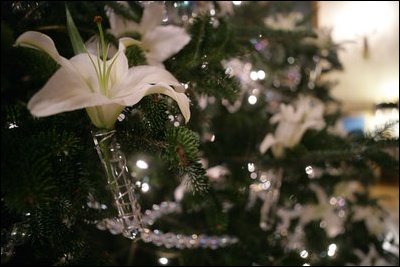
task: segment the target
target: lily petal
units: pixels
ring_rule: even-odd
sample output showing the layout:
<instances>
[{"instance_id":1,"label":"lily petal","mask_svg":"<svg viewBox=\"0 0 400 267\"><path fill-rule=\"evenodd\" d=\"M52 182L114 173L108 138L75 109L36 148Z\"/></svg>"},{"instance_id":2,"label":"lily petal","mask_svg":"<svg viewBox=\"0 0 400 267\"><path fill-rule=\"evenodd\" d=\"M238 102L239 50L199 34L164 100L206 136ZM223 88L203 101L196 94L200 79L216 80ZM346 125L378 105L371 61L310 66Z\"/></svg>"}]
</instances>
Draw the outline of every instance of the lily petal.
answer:
<instances>
[{"instance_id":1,"label":"lily petal","mask_svg":"<svg viewBox=\"0 0 400 267\"><path fill-rule=\"evenodd\" d=\"M114 125L120 113L121 113L124 108L125 107L119 104L111 103L113 104L109 104L101 106L87 107L86 110L93 124L97 127L101 129L110 129L114 128Z\"/></svg>"},{"instance_id":2,"label":"lily petal","mask_svg":"<svg viewBox=\"0 0 400 267\"><path fill-rule=\"evenodd\" d=\"M259 151L263 154L271 147L277 142L272 134L268 134L264 139L260 145Z\"/></svg>"},{"instance_id":3,"label":"lily petal","mask_svg":"<svg viewBox=\"0 0 400 267\"><path fill-rule=\"evenodd\" d=\"M149 52L145 54L147 59L148 59L149 63L154 61L162 62L178 52L185 46L189 43L191 39L184 29L176 26L168 25L170 26L159 26L152 30L148 32L143 36L142 41L145 46L149 48Z\"/></svg>"},{"instance_id":4,"label":"lily petal","mask_svg":"<svg viewBox=\"0 0 400 267\"><path fill-rule=\"evenodd\" d=\"M179 93L184 90L184 86L178 82L172 74L165 70L154 66L138 66L133 68L129 69L127 77L130 79L125 79L123 83L121 83L119 87L114 89L116 93L113 97L114 103L118 103L122 105L128 106L136 104L146 95L158 93L164 94L174 99L177 103L187 123L190 118L189 99L184 93Z\"/></svg>"},{"instance_id":5,"label":"lily petal","mask_svg":"<svg viewBox=\"0 0 400 267\"><path fill-rule=\"evenodd\" d=\"M142 34L153 31L154 28L162 22L163 14L163 8L164 8L162 4L155 3L152 3L148 4L144 9L142 19L141 19L139 32Z\"/></svg>"},{"instance_id":6,"label":"lily petal","mask_svg":"<svg viewBox=\"0 0 400 267\"><path fill-rule=\"evenodd\" d=\"M48 81L43 88L32 97L28 104L28 108L33 115L39 117L49 116L67 111L71 111L87 107L109 104L113 103L109 99L97 91L91 91L91 86L95 86L95 79L88 80L84 84L81 79L77 78L75 73L70 71L63 67L61 67ZM94 77L90 74L91 68L86 68L83 66L89 66L87 55L83 54L80 54L71 59L74 65L80 67L79 72L80 70L82 79Z\"/></svg>"},{"instance_id":7,"label":"lily petal","mask_svg":"<svg viewBox=\"0 0 400 267\"><path fill-rule=\"evenodd\" d=\"M100 41L99 37L98 35L94 35L88 39L85 43L85 46L87 50L90 54L92 54L96 55L98 53L97 49L97 45ZM110 46L110 49L113 48L115 49L114 46Z\"/></svg>"},{"instance_id":8,"label":"lily petal","mask_svg":"<svg viewBox=\"0 0 400 267\"><path fill-rule=\"evenodd\" d=\"M161 81L166 84L172 87L177 91L182 92L184 91L184 86L176 80L176 78L169 72L163 69L153 66L137 66L129 69L129 80L127 80L128 87L132 88L134 86L140 86L144 84L155 84ZM131 90L127 88L128 92Z\"/></svg>"},{"instance_id":9,"label":"lily petal","mask_svg":"<svg viewBox=\"0 0 400 267\"><path fill-rule=\"evenodd\" d=\"M126 47L136 43L139 42L131 38L120 38L119 43L118 51L107 63L107 67L111 64L113 64L111 69L110 76L110 80L112 84L111 87L118 88L119 86L119 82L121 82L126 79L126 75L128 75L128 60L126 57L125 53ZM113 89L113 92L111 92L111 97L116 93Z\"/></svg>"},{"instance_id":10,"label":"lily petal","mask_svg":"<svg viewBox=\"0 0 400 267\"><path fill-rule=\"evenodd\" d=\"M35 49L40 50L46 53L52 58L59 64L64 67L72 70L70 63L67 59L61 56L58 52L52 39L48 36L39 32L33 31L27 31L18 37L15 44L20 46L27 47Z\"/></svg>"},{"instance_id":11,"label":"lily petal","mask_svg":"<svg viewBox=\"0 0 400 267\"><path fill-rule=\"evenodd\" d=\"M130 88L130 94L122 97L114 98L114 102L122 105L129 106L134 105L140 101L143 97L152 94L162 94L166 95L170 97L176 101L184 117L186 122L188 122L190 118L190 111L189 104L190 102L187 96L183 93L179 93L175 91L172 87L167 84L163 83L158 83L154 85L146 84L141 83L141 86L135 86Z\"/></svg>"},{"instance_id":12,"label":"lily petal","mask_svg":"<svg viewBox=\"0 0 400 267\"><path fill-rule=\"evenodd\" d=\"M166 95L170 97L176 101L185 119L186 123L189 121L190 117L190 110L189 106L190 102L187 96L183 93L179 93L177 92L172 88L166 84L160 83L159 83L154 86L152 86L147 89L145 89L145 95L156 94L158 94L157 93Z\"/></svg>"}]
</instances>

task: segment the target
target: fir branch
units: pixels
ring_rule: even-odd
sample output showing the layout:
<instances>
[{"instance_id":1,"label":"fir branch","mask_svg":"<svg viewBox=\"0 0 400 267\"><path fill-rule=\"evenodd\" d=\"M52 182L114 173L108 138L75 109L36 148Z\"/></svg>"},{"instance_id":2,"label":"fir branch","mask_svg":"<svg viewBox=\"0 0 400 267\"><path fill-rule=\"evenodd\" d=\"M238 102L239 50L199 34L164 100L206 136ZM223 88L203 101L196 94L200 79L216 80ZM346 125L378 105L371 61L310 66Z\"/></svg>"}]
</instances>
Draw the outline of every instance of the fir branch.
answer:
<instances>
[{"instance_id":1,"label":"fir branch","mask_svg":"<svg viewBox=\"0 0 400 267\"><path fill-rule=\"evenodd\" d=\"M194 193L198 193L202 194L208 191L209 185L208 180L208 176L207 178L206 173L200 162L195 162L191 164L185 169L185 171L188 176L188 186Z\"/></svg>"},{"instance_id":2,"label":"fir branch","mask_svg":"<svg viewBox=\"0 0 400 267\"><path fill-rule=\"evenodd\" d=\"M182 175L187 174L188 176L189 185L195 192L202 193L208 189L208 180L205 175L205 171L199 161L199 152L198 148L199 144L199 139L198 135L187 128L183 127L172 127L168 129L166 137L167 143L167 148L165 157L171 164L171 166L177 166Z\"/></svg>"},{"instance_id":3,"label":"fir branch","mask_svg":"<svg viewBox=\"0 0 400 267\"><path fill-rule=\"evenodd\" d=\"M32 76L28 78L34 77L37 79L47 80L56 71L59 66L50 56L43 52L35 49L27 48L21 47L23 48L17 48L21 54L22 57L25 58L24 62L24 67L29 75Z\"/></svg>"},{"instance_id":4,"label":"fir branch","mask_svg":"<svg viewBox=\"0 0 400 267\"><path fill-rule=\"evenodd\" d=\"M139 107L142 112L143 116L143 126L147 134L159 140L164 140L168 118L168 103L167 105L168 100L166 97L159 95L153 95L149 96L142 100Z\"/></svg>"},{"instance_id":5,"label":"fir branch","mask_svg":"<svg viewBox=\"0 0 400 267\"><path fill-rule=\"evenodd\" d=\"M180 81L189 81L192 85L192 89L198 93L202 93L215 96L219 98L225 98L231 101L236 99L239 88L239 84L235 79L228 76L221 64L221 60L229 58L238 55L239 51L233 37L233 33L228 26L223 22L218 27L214 27L210 16L200 16L195 19L193 24L189 30L192 39L189 44L184 47L178 54L166 62L167 69L171 70Z\"/></svg>"},{"instance_id":6,"label":"fir branch","mask_svg":"<svg viewBox=\"0 0 400 267\"><path fill-rule=\"evenodd\" d=\"M146 65L146 57L143 50L140 46L136 45L132 45L128 47L127 46L125 53L128 60L128 64L130 68L134 66L142 65Z\"/></svg>"}]
</instances>

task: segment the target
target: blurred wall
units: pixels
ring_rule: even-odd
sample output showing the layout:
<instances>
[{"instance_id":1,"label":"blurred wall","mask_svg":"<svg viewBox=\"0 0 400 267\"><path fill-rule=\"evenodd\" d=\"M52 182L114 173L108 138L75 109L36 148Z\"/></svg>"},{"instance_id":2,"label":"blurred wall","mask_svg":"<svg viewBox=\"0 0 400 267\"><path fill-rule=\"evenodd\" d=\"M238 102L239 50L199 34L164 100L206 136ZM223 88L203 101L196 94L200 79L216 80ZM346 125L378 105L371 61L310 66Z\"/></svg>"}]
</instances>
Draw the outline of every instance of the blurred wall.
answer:
<instances>
[{"instance_id":1,"label":"blurred wall","mask_svg":"<svg viewBox=\"0 0 400 267\"><path fill-rule=\"evenodd\" d=\"M399 101L399 1L355 1L341 2L337 1L329 2L317 1L317 13L318 27L327 27L332 28L332 37L335 42L340 44L342 48L339 54L340 59L344 66L344 71L331 74L326 78L336 80L338 84L332 91L332 95L343 102L343 111L355 121L360 121L363 132L370 132L388 122L399 118L398 104L393 108L382 110L375 110L375 104L391 102L395 103ZM398 124L392 128L393 136L399 137L399 128Z\"/></svg>"},{"instance_id":2,"label":"blurred wall","mask_svg":"<svg viewBox=\"0 0 400 267\"><path fill-rule=\"evenodd\" d=\"M386 102L397 102L399 97L399 1L353 2L354 1L344 2L335 1L331 2L318 1L318 27L331 27L334 41L341 43L344 50L340 52L340 57L345 69L342 73L336 73L330 76L341 82L332 91L333 95L343 101L345 110L351 111L368 109L379 103Z\"/></svg>"}]
</instances>

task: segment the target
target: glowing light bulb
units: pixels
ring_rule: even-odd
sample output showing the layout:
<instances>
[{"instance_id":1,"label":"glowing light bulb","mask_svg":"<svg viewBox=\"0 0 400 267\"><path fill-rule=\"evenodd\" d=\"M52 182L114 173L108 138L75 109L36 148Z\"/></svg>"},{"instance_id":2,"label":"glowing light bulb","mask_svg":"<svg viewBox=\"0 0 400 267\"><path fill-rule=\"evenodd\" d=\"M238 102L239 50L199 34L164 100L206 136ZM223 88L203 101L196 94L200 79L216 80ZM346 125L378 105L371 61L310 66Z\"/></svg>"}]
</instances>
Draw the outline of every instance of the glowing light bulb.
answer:
<instances>
[{"instance_id":1,"label":"glowing light bulb","mask_svg":"<svg viewBox=\"0 0 400 267\"><path fill-rule=\"evenodd\" d=\"M257 101L257 97L254 95L250 95L248 98L248 100L249 104L254 105Z\"/></svg>"},{"instance_id":2,"label":"glowing light bulb","mask_svg":"<svg viewBox=\"0 0 400 267\"><path fill-rule=\"evenodd\" d=\"M143 169L148 169L148 166L147 162L146 162L143 160L137 160L136 165L138 168Z\"/></svg>"},{"instance_id":3,"label":"glowing light bulb","mask_svg":"<svg viewBox=\"0 0 400 267\"><path fill-rule=\"evenodd\" d=\"M263 70L259 70L257 73L258 79L263 80L266 76L265 72Z\"/></svg>"},{"instance_id":4,"label":"glowing light bulb","mask_svg":"<svg viewBox=\"0 0 400 267\"><path fill-rule=\"evenodd\" d=\"M309 254L308 251L304 250L303 249L300 253L300 256L303 258L307 258Z\"/></svg>"},{"instance_id":5,"label":"glowing light bulb","mask_svg":"<svg viewBox=\"0 0 400 267\"><path fill-rule=\"evenodd\" d=\"M335 255L337 247L336 244L330 244L328 248L328 250L327 255L331 257Z\"/></svg>"},{"instance_id":6,"label":"glowing light bulb","mask_svg":"<svg viewBox=\"0 0 400 267\"><path fill-rule=\"evenodd\" d=\"M150 190L150 187L148 183L144 182L143 184L142 182L141 188L142 192L146 193L147 192Z\"/></svg>"},{"instance_id":7,"label":"glowing light bulb","mask_svg":"<svg viewBox=\"0 0 400 267\"><path fill-rule=\"evenodd\" d=\"M247 168L248 166L248 171L250 172L254 172L255 171L255 167L254 163L248 163Z\"/></svg>"},{"instance_id":8,"label":"glowing light bulb","mask_svg":"<svg viewBox=\"0 0 400 267\"><path fill-rule=\"evenodd\" d=\"M160 259L158 260L160 264L164 265L168 264L168 259L164 257L160 257L162 258L158 258Z\"/></svg>"},{"instance_id":9,"label":"glowing light bulb","mask_svg":"<svg viewBox=\"0 0 400 267\"><path fill-rule=\"evenodd\" d=\"M255 71L251 71L250 76L251 80L255 81L258 80L258 73Z\"/></svg>"}]
</instances>

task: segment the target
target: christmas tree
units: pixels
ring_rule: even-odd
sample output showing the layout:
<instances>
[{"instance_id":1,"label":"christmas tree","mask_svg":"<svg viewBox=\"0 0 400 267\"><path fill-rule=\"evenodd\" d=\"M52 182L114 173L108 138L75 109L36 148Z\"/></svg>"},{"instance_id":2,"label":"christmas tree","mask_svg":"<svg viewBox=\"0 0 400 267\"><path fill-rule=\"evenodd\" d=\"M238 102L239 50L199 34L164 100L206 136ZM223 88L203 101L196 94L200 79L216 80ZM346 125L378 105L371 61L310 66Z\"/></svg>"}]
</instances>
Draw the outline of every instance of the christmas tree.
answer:
<instances>
[{"instance_id":1,"label":"christmas tree","mask_svg":"<svg viewBox=\"0 0 400 267\"><path fill-rule=\"evenodd\" d=\"M188 1L162 2L78 2L14 1L2 2L1 43L2 62L1 215L2 233L1 244L2 264L105 265L398 265L398 232L391 228L390 216L369 193L368 188L380 178L378 170L397 179L399 160L387 153L388 148L398 147L398 140L387 135L390 124L367 135L346 133L339 126L341 115L340 102L331 96L332 82L324 78L324 74L343 69L338 57L340 46L331 40L329 30L313 29L311 13L296 12L292 2Z\"/></svg>"}]
</instances>

